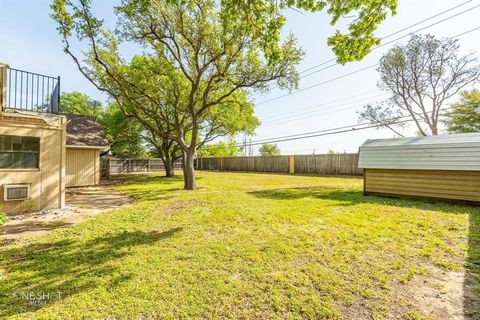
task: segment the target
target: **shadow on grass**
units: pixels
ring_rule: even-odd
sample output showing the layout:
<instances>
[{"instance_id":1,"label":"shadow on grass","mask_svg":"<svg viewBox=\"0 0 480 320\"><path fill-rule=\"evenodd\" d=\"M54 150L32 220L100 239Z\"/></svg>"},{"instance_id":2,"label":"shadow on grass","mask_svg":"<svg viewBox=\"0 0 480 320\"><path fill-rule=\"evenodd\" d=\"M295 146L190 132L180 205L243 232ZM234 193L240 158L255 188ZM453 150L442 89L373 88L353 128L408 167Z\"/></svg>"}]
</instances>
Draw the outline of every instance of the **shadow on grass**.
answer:
<instances>
[{"instance_id":1,"label":"shadow on grass","mask_svg":"<svg viewBox=\"0 0 480 320\"><path fill-rule=\"evenodd\" d=\"M74 223L70 223L61 221L52 222L34 221L27 221L22 223L14 224L7 225L0 227L0 234L5 235L12 235L20 233L29 232L49 231L55 229L69 226Z\"/></svg>"},{"instance_id":2,"label":"shadow on grass","mask_svg":"<svg viewBox=\"0 0 480 320\"><path fill-rule=\"evenodd\" d=\"M0 305L4 306L0 309L0 318L16 315L28 311L36 310L44 306L41 300L39 305L32 305L32 300L22 299L22 295L30 293L51 294L60 292L63 297L71 296L100 286L107 289L112 288L122 282L128 281L133 275L122 273L115 264L117 260L130 254L133 247L138 246L150 245L162 240L168 238L181 231L181 228L174 228L164 232L153 232L147 233L139 231L118 233L99 237L86 241L61 240L56 242L41 244L33 244L26 247L15 247L2 252L1 262L6 268L6 275L0 283ZM51 301L42 301L48 305Z\"/></svg>"},{"instance_id":3,"label":"shadow on grass","mask_svg":"<svg viewBox=\"0 0 480 320\"><path fill-rule=\"evenodd\" d=\"M310 198L324 200L331 200L335 201L334 206L353 206L365 203L372 204L378 204L396 206L406 208L415 208L427 210L435 210L445 212L468 213L474 209L470 206L459 205L457 204L432 200L405 199L401 198L375 196L373 195L366 196L361 191L349 189L341 189L334 187L318 187L286 188L282 188L253 191L248 193L257 197L275 200L295 200L305 198Z\"/></svg>"},{"instance_id":4,"label":"shadow on grass","mask_svg":"<svg viewBox=\"0 0 480 320\"><path fill-rule=\"evenodd\" d=\"M183 181L183 175L177 175L173 177L168 177L161 175L158 173L138 173L136 174L115 174L111 176L110 180L103 180L103 184L110 185L123 185L127 184L148 183L153 183L170 184L177 183Z\"/></svg>"}]
</instances>

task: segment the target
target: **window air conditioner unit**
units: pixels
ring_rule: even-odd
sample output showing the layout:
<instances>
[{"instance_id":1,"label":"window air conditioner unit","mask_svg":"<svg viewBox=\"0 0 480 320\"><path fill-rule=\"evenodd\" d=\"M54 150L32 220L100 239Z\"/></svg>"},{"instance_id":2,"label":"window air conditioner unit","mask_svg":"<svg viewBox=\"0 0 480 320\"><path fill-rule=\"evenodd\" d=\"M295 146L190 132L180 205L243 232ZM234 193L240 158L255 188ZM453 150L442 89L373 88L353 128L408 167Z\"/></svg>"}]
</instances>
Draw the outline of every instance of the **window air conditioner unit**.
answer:
<instances>
[{"instance_id":1,"label":"window air conditioner unit","mask_svg":"<svg viewBox=\"0 0 480 320\"><path fill-rule=\"evenodd\" d=\"M30 198L30 185L28 184L11 184L9 185L4 185L4 201L26 200Z\"/></svg>"}]
</instances>

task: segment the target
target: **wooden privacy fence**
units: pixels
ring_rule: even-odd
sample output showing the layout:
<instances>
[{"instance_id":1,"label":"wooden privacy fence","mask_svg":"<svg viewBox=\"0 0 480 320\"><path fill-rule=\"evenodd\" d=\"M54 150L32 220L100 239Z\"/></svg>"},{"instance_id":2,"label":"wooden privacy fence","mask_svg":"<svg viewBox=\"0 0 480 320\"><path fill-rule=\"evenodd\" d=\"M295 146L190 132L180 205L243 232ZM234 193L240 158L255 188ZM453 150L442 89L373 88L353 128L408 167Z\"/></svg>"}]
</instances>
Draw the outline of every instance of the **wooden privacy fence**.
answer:
<instances>
[{"instance_id":1,"label":"wooden privacy fence","mask_svg":"<svg viewBox=\"0 0 480 320\"><path fill-rule=\"evenodd\" d=\"M148 172L163 171L165 168L163 163L161 159L157 158L145 159L124 159L116 158L106 157L101 159L101 179L108 179L111 174L129 173L142 172ZM176 162L174 168L175 169L181 169L182 167L181 162Z\"/></svg>"},{"instance_id":2,"label":"wooden privacy fence","mask_svg":"<svg viewBox=\"0 0 480 320\"><path fill-rule=\"evenodd\" d=\"M236 171L289 173L327 175L363 175L363 170L358 168L358 154L354 153L345 153L341 154L298 155L285 156L265 156L243 157L209 158L199 158L196 162L196 169L201 170Z\"/></svg>"}]
</instances>

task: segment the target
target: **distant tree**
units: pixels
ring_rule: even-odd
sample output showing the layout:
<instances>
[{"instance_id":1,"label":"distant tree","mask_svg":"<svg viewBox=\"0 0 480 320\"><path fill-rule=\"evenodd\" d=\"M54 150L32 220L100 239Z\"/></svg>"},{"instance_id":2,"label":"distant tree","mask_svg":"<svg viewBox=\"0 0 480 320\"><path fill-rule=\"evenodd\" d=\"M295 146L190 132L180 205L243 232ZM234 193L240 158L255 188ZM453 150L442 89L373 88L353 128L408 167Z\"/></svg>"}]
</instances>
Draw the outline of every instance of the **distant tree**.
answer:
<instances>
[{"instance_id":1,"label":"distant tree","mask_svg":"<svg viewBox=\"0 0 480 320\"><path fill-rule=\"evenodd\" d=\"M259 152L262 156L271 156L280 155L281 153L279 147L275 144L264 144L260 147Z\"/></svg>"},{"instance_id":2,"label":"distant tree","mask_svg":"<svg viewBox=\"0 0 480 320\"><path fill-rule=\"evenodd\" d=\"M103 115L98 120L105 132L107 137L111 144L111 148L110 150L113 156L124 158L144 158L147 156L146 149L146 143L142 135L144 128L132 117L127 117L118 106L116 103L111 103L105 111Z\"/></svg>"},{"instance_id":3,"label":"distant tree","mask_svg":"<svg viewBox=\"0 0 480 320\"><path fill-rule=\"evenodd\" d=\"M330 154L340 154L340 152L336 151L333 149L329 149L327 153Z\"/></svg>"},{"instance_id":4,"label":"distant tree","mask_svg":"<svg viewBox=\"0 0 480 320\"><path fill-rule=\"evenodd\" d=\"M213 144L205 145L198 151L198 157L233 157L238 156L243 154L243 148L239 146L234 140L234 139L231 135L227 141L221 141L217 143Z\"/></svg>"},{"instance_id":5,"label":"distant tree","mask_svg":"<svg viewBox=\"0 0 480 320\"><path fill-rule=\"evenodd\" d=\"M477 89L472 89L474 90L461 92L461 97L460 101L451 105L452 109L446 116L445 123L448 132L453 133L465 133L480 132L480 91Z\"/></svg>"},{"instance_id":6,"label":"distant tree","mask_svg":"<svg viewBox=\"0 0 480 320\"><path fill-rule=\"evenodd\" d=\"M401 136L399 129L404 122L399 123L407 118L412 120L422 136L439 134L439 120L447 101L454 96L464 87L477 81L480 77L480 67L476 58L472 54L460 55L457 40L443 39L437 39L430 35L423 36L414 34L406 45L397 45L391 49L382 57L378 70L380 74L379 88L390 93L391 97L388 101L374 105L367 105L359 115L359 121L372 123L380 127L387 127Z\"/></svg>"},{"instance_id":7,"label":"distant tree","mask_svg":"<svg viewBox=\"0 0 480 320\"><path fill-rule=\"evenodd\" d=\"M69 114L100 117L103 111L103 106L101 102L91 98L87 95L83 93L79 92L63 92L60 97L60 112L64 114Z\"/></svg>"}]
</instances>

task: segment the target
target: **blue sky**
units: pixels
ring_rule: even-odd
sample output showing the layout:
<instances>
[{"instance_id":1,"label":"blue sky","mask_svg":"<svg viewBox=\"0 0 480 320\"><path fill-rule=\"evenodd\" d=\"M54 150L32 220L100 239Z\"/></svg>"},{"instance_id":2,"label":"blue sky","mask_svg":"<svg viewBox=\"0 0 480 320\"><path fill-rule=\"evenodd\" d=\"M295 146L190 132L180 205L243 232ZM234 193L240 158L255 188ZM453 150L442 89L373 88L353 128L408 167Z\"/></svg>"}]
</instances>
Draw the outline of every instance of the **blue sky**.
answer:
<instances>
[{"instance_id":1,"label":"blue sky","mask_svg":"<svg viewBox=\"0 0 480 320\"><path fill-rule=\"evenodd\" d=\"M374 102L386 97L385 93L378 92L376 85L379 78L374 67L347 77L286 97L269 102L261 103L287 93L274 89L269 94L254 97L257 104L256 112L262 122L253 140L263 139L349 125L357 123L357 112L366 102ZM49 17L49 0L0 0L0 61L16 68L61 77L62 91L80 91L100 100L105 100L106 96L96 90L78 71L71 60L62 50L60 39L55 29L55 25ZM307 54L297 70L301 71L334 58L332 51L326 44L326 39L337 29L329 25L329 17L323 13L313 14L288 11L285 32L292 32L298 39L299 44ZM316 152L321 153L333 149L339 151L355 152L360 144L367 139L374 138L393 137L392 133L386 130L367 130L279 143L282 154L299 154ZM464 2L466 0L399 0L397 15L389 18L380 26L376 34L381 37L389 34ZM393 44L375 50L361 62L350 63L344 66L336 66L301 79L300 88L305 88L375 64ZM430 33L440 37L450 37L480 26L480 7L462 15L426 29L420 33ZM480 52L480 29L459 38L461 52ZM394 39L479 4L480 0L472 1L451 12L395 35L387 40ZM96 12L109 24L113 23L112 2L105 0L96 0ZM414 127L406 131L412 136L415 132ZM406 42L408 37L398 41ZM135 49L125 48L131 52Z\"/></svg>"}]
</instances>

